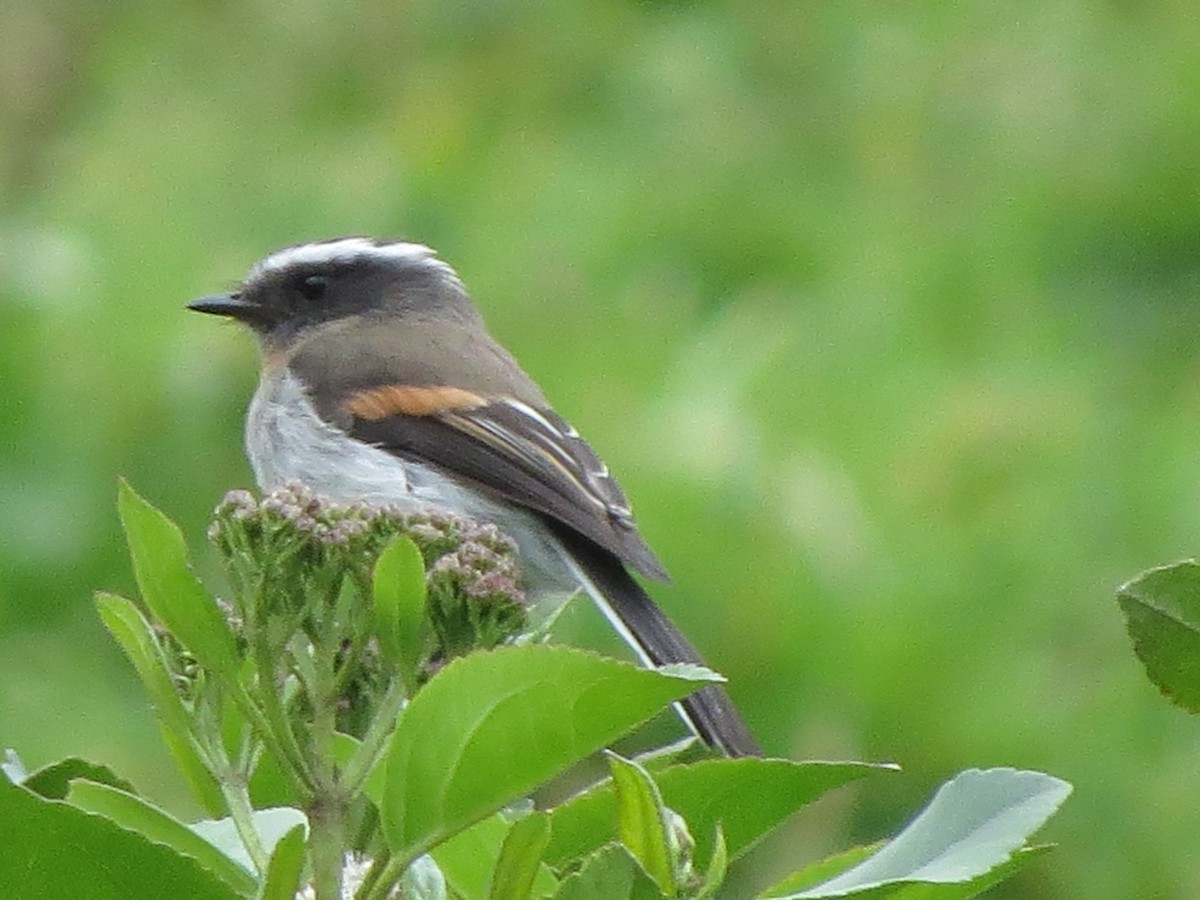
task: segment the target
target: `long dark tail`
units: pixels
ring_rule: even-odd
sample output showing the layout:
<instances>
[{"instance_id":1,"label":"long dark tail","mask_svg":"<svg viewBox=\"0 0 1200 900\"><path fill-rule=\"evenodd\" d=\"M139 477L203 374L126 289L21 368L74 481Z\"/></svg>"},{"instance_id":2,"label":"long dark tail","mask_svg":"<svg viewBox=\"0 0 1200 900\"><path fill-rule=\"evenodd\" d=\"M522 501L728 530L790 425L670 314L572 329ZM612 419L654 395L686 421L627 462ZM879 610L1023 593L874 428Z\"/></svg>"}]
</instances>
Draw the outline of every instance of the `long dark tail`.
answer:
<instances>
[{"instance_id":1,"label":"long dark tail","mask_svg":"<svg viewBox=\"0 0 1200 900\"><path fill-rule=\"evenodd\" d=\"M625 637L633 643L633 649L645 660L655 665L680 662L705 665L695 649L633 578L615 555L584 538L559 533L581 573L595 589L594 599L619 622ZM705 742L730 757L761 756L762 752L723 687L710 684L681 701L681 712L691 728Z\"/></svg>"}]
</instances>

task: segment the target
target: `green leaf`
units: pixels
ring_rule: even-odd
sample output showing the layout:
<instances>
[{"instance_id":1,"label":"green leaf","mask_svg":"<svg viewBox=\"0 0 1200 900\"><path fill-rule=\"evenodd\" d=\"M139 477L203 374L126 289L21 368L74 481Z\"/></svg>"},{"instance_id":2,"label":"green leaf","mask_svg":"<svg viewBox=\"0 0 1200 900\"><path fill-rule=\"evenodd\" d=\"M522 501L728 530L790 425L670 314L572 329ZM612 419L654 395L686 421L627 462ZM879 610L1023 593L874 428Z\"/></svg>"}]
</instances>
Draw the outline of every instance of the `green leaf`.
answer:
<instances>
[{"instance_id":1,"label":"green leaf","mask_svg":"<svg viewBox=\"0 0 1200 900\"><path fill-rule=\"evenodd\" d=\"M404 872L396 888L396 896L405 900L447 900L448 896L445 878L435 860L429 855L422 855L413 861Z\"/></svg>"},{"instance_id":2,"label":"green leaf","mask_svg":"<svg viewBox=\"0 0 1200 900\"><path fill-rule=\"evenodd\" d=\"M455 895L467 900L486 900L489 888L503 844L512 822L499 813L482 820L452 836L433 849L430 854L436 861Z\"/></svg>"},{"instance_id":3,"label":"green leaf","mask_svg":"<svg viewBox=\"0 0 1200 900\"><path fill-rule=\"evenodd\" d=\"M532 894L539 874L549 874L542 865L541 858L550 838L550 827L549 818L545 813L535 812L513 822L503 842L489 890L489 900L527 900ZM557 886L551 881L551 889Z\"/></svg>"},{"instance_id":4,"label":"green leaf","mask_svg":"<svg viewBox=\"0 0 1200 900\"><path fill-rule=\"evenodd\" d=\"M1041 773L1003 768L965 771L940 788L929 805L906 829L872 856L847 871L812 888L786 895L789 900L804 900L840 896L900 897L897 889L916 884L957 884L970 888L972 880L991 879L996 869L1013 862L1013 856L1027 839L1064 801L1072 788L1064 781ZM948 896L973 896L955 889Z\"/></svg>"},{"instance_id":5,"label":"green leaf","mask_svg":"<svg viewBox=\"0 0 1200 900\"><path fill-rule=\"evenodd\" d=\"M1034 859L1053 848L1049 844L1019 849L1004 863L981 875L964 882L951 883L905 882L892 883L843 896L852 896L857 900L970 900L1010 877ZM790 877L761 896L765 900L781 900L791 895L793 891L785 889L799 880L814 867L810 867ZM839 857L832 857L826 862L831 862Z\"/></svg>"},{"instance_id":6,"label":"green leaf","mask_svg":"<svg viewBox=\"0 0 1200 900\"><path fill-rule=\"evenodd\" d=\"M718 822L714 838L712 857L702 885L694 900L708 900L716 895L726 876L728 867L728 857L727 848L722 827Z\"/></svg>"},{"instance_id":7,"label":"green leaf","mask_svg":"<svg viewBox=\"0 0 1200 900\"><path fill-rule=\"evenodd\" d=\"M720 759L669 767L655 773L655 780L667 806L684 817L697 839L696 860L708 859L717 823L722 824L731 860L738 858L773 828L828 790L873 773L894 770L894 767L863 763L793 762L785 760L747 758L732 760ZM556 868L590 853L615 838L616 802L610 781L567 801L552 811L553 834L545 859Z\"/></svg>"},{"instance_id":8,"label":"green leaf","mask_svg":"<svg viewBox=\"0 0 1200 900\"><path fill-rule=\"evenodd\" d=\"M760 896L764 898L782 897L808 888L826 881L858 864L881 849L888 841L878 841L868 844L859 846L843 851L811 864L789 875Z\"/></svg>"},{"instance_id":9,"label":"green leaf","mask_svg":"<svg viewBox=\"0 0 1200 900\"><path fill-rule=\"evenodd\" d=\"M305 827L297 824L278 841L271 856L266 875L255 900L294 900L299 890L305 861Z\"/></svg>"},{"instance_id":10,"label":"green leaf","mask_svg":"<svg viewBox=\"0 0 1200 900\"><path fill-rule=\"evenodd\" d=\"M383 550L376 562L373 577L373 596L376 631L384 657L410 679L423 660L427 629L425 572L421 554L412 539L403 535L398 537Z\"/></svg>"},{"instance_id":11,"label":"green leaf","mask_svg":"<svg viewBox=\"0 0 1200 900\"><path fill-rule=\"evenodd\" d=\"M632 894L636 874L636 864L625 848L618 844L607 844L587 858L577 873L563 879L554 900L627 900Z\"/></svg>"},{"instance_id":12,"label":"green leaf","mask_svg":"<svg viewBox=\"0 0 1200 900\"><path fill-rule=\"evenodd\" d=\"M206 699L210 703L214 698L219 705L216 712L216 723L219 727L220 740L227 759L239 759L249 744L258 742L251 736L254 732L244 704L250 695L243 688L247 685L261 684L255 661L248 655L240 661L238 678L231 684L237 689L222 691L219 697L212 698L212 691Z\"/></svg>"},{"instance_id":13,"label":"green leaf","mask_svg":"<svg viewBox=\"0 0 1200 900\"><path fill-rule=\"evenodd\" d=\"M366 797L376 804L377 808L382 808L383 798L386 791L387 754L385 753L369 770L367 776L364 780L362 791Z\"/></svg>"},{"instance_id":14,"label":"green leaf","mask_svg":"<svg viewBox=\"0 0 1200 900\"><path fill-rule=\"evenodd\" d=\"M100 592L96 594L95 601L101 620L130 660L149 695L161 720L180 736L190 734L190 719L176 691L158 640L150 624L131 601L117 595Z\"/></svg>"},{"instance_id":15,"label":"green leaf","mask_svg":"<svg viewBox=\"0 0 1200 900\"><path fill-rule=\"evenodd\" d=\"M696 736L689 734L673 742L660 746L653 747L632 757L634 761L652 774L666 767L683 763L689 759L693 761L699 758L709 758L710 752Z\"/></svg>"},{"instance_id":16,"label":"green leaf","mask_svg":"<svg viewBox=\"0 0 1200 900\"><path fill-rule=\"evenodd\" d=\"M442 842L429 854L436 860L455 895L463 900L487 900L507 837L514 824L505 814L499 813L480 821ZM557 883L550 869L543 864L539 864L533 889L535 896L547 896L555 891Z\"/></svg>"},{"instance_id":17,"label":"green leaf","mask_svg":"<svg viewBox=\"0 0 1200 900\"><path fill-rule=\"evenodd\" d=\"M678 854L672 851L668 819L669 813L653 780L642 767L611 752L609 760L617 801L617 834L620 841L666 897L675 897L678 892Z\"/></svg>"},{"instance_id":18,"label":"green leaf","mask_svg":"<svg viewBox=\"0 0 1200 900\"><path fill-rule=\"evenodd\" d=\"M257 809L269 807L284 807L300 805L301 800L293 783L286 775L283 767L269 747L262 747L258 761L250 777L248 788L253 806ZM360 745L356 738L340 732L334 732L332 746L333 759L343 770ZM377 798L371 797L372 801L377 802Z\"/></svg>"},{"instance_id":19,"label":"green leaf","mask_svg":"<svg viewBox=\"0 0 1200 900\"><path fill-rule=\"evenodd\" d=\"M137 494L125 480L120 481L118 507L132 558L135 575L143 600L151 612L206 668L231 682L235 681L240 666L232 633L216 604L192 573L188 564L186 546L181 532L172 521Z\"/></svg>"},{"instance_id":20,"label":"green leaf","mask_svg":"<svg viewBox=\"0 0 1200 900\"><path fill-rule=\"evenodd\" d=\"M86 811L102 815L124 827L138 832L151 840L167 845L178 853L191 858L240 894L247 895L252 894L257 884L249 871L194 832L185 824L144 800L106 785L77 781L72 784L68 799L70 804Z\"/></svg>"},{"instance_id":21,"label":"green leaf","mask_svg":"<svg viewBox=\"0 0 1200 900\"><path fill-rule=\"evenodd\" d=\"M72 781L78 779L110 786L130 794L137 794L131 783L118 776L108 767L90 762L76 757L70 757L48 765L27 776L21 785L47 799L60 800L66 798Z\"/></svg>"},{"instance_id":22,"label":"green leaf","mask_svg":"<svg viewBox=\"0 0 1200 900\"><path fill-rule=\"evenodd\" d=\"M219 817L228 813L228 807L215 777L207 767L188 738L179 735L160 720L160 733L172 757L203 809L212 817Z\"/></svg>"},{"instance_id":23,"label":"green leaf","mask_svg":"<svg viewBox=\"0 0 1200 900\"><path fill-rule=\"evenodd\" d=\"M225 803L209 769L191 741L191 719L176 691L158 639L148 621L130 600L113 594L98 592L94 599L102 622L132 663L155 708L164 740L176 763L206 811L215 816L226 811Z\"/></svg>"},{"instance_id":24,"label":"green leaf","mask_svg":"<svg viewBox=\"0 0 1200 900\"><path fill-rule=\"evenodd\" d=\"M1192 713L1200 713L1200 565L1192 560L1147 571L1118 589L1118 601L1126 618L1127 629L1133 641L1135 652L1143 664L1150 679L1168 699Z\"/></svg>"},{"instance_id":25,"label":"green leaf","mask_svg":"<svg viewBox=\"0 0 1200 900\"><path fill-rule=\"evenodd\" d=\"M284 806L298 801L280 763L268 747L263 747L249 780L248 789L252 804L256 808L275 806Z\"/></svg>"},{"instance_id":26,"label":"green leaf","mask_svg":"<svg viewBox=\"0 0 1200 900\"><path fill-rule=\"evenodd\" d=\"M374 762L368 769L360 790L377 808L381 807L385 788L387 749L390 745L389 735L385 735L383 744ZM366 752L361 741L354 737L341 732L335 732L333 748L335 758L340 768L344 770L359 763L356 755Z\"/></svg>"},{"instance_id":27,"label":"green leaf","mask_svg":"<svg viewBox=\"0 0 1200 900\"><path fill-rule=\"evenodd\" d=\"M176 897L191 900L236 900L240 895L193 859L104 818L59 801L47 801L25 788L0 780L0 884L10 889L19 884L21 898L71 898L75 900L159 900Z\"/></svg>"},{"instance_id":28,"label":"green leaf","mask_svg":"<svg viewBox=\"0 0 1200 900\"><path fill-rule=\"evenodd\" d=\"M189 824L188 828L248 871L255 872L256 868L246 849L234 821L229 817L216 820L203 820ZM287 807L254 810L251 815L251 822L258 836L260 844L268 854L272 852L277 843L297 825L307 827L307 819L301 810Z\"/></svg>"},{"instance_id":29,"label":"green leaf","mask_svg":"<svg viewBox=\"0 0 1200 900\"><path fill-rule=\"evenodd\" d=\"M397 724L387 761L382 820L389 847L403 860L420 855L454 833L501 808L636 726L666 705L719 678L703 670L681 675L666 675L565 647L536 645L473 653L448 664L415 696Z\"/></svg>"},{"instance_id":30,"label":"green leaf","mask_svg":"<svg viewBox=\"0 0 1200 900\"><path fill-rule=\"evenodd\" d=\"M383 750L369 767L360 791L378 808L382 806L386 783L386 775L387 749L392 741L385 735L386 742ZM334 754L339 766L343 769L358 762L356 755L362 751L362 743L358 739L340 732L334 732Z\"/></svg>"}]
</instances>

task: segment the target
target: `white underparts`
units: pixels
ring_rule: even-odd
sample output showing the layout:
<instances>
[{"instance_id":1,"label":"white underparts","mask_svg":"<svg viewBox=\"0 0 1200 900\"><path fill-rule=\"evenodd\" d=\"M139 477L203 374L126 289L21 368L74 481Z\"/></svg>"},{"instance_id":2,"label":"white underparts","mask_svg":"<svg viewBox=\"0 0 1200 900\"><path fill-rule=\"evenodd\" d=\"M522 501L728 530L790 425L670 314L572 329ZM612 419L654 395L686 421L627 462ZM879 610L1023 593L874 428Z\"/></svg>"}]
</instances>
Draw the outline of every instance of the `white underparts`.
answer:
<instances>
[{"instance_id":1,"label":"white underparts","mask_svg":"<svg viewBox=\"0 0 1200 900\"><path fill-rule=\"evenodd\" d=\"M412 512L433 509L459 514L496 525L517 542L528 580L537 592L571 593L581 584L557 541L532 514L497 502L422 463L405 459L355 439L320 418L301 383L283 368L265 376L251 402L246 422L246 450L259 487L266 492L291 481L299 481L332 500L342 503L392 504Z\"/></svg>"}]
</instances>

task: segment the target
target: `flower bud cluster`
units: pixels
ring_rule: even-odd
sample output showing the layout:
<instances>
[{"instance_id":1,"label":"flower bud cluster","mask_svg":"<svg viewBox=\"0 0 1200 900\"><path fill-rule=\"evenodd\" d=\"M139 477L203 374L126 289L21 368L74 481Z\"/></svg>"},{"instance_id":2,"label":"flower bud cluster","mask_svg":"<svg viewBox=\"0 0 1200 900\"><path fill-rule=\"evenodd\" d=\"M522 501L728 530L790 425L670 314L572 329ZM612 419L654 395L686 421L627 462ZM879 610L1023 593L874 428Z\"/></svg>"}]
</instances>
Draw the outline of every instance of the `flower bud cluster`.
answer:
<instances>
[{"instance_id":1,"label":"flower bud cluster","mask_svg":"<svg viewBox=\"0 0 1200 900\"><path fill-rule=\"evenodd\" d=\"M255 629L272 633L271 645L283 647L298 622L310 623L341 604L347 586L359 595L349 606L355 628L369 628L372 573L379 554L398 536L407 535L420 550L426 567L430 620L436 644L430 656L441 659L505 642L527 630L527 614L514 543L497 528L437 511L407 512L396 506L334 503L294 481L258 499L246 491L230 491L216 508L208 533L225 560L233 582L235 599L228 612L229 622L240 635Z\"/></svg>"},{"instance_id":2,"label":"flower bud cluster","mask_svg":"<svg viewBox=\"0 0 1200 900\"><path fill-rule=\"evenodd\" d=\"M467 522L460 525L458 546L437 559L428 569L429 613L438 642L445 657L460 655L474 648L495 646L527 630L527 615L524 592L520 589L520 575L515 562L516 545L493 525Z\"/></svg>"}]
</instances>

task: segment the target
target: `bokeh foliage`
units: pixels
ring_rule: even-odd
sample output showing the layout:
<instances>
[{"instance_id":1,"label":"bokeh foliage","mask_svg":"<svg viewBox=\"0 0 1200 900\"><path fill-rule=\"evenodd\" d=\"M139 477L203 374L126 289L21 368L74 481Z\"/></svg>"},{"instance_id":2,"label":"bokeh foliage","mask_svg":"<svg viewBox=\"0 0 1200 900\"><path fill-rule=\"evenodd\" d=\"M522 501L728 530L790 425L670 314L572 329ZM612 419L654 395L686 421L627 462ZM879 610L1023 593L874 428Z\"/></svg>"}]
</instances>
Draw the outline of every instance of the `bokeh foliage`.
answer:
<instances>
[{"instance_id":1,"label":"bokeh foliage","mask_svg":"<svg viewBox=\"0 0 1200 900\"><path fill-rule=\"evenodd\" d=\"M1200 893L1200 774L1192 721L1160 701L1131 654L1110 591L1135 570L1196 552L1200 527L1199 211L1195 147L1200 146L1200 22L1187 4L679 2L121 2L18 0L5 6L0 95L0 735L33 765L74 752L109 764L167 802L177 797L144 700L86 601L92 588L131 589L114 508L115 476L125 474L196 539L221 493L251 480L240 454L240 419L257 367L249 338L181 310L188 298L228 286L260 255L290 242L349 233L404 236L433 244L462 272L495 331L606 457L634 499L643 529L676 580L655 593L723 673L769 749L797 757L896 759L908 774L827 801L782 839L790 862L894 831L939 782L968 765L1021 765L1074 781L1077 793L1046 833L1064 847L997 892L996 897L1189 897ZM763 883L780 870L777 844L761 851Z\"/></svg>"}]
</instances>

